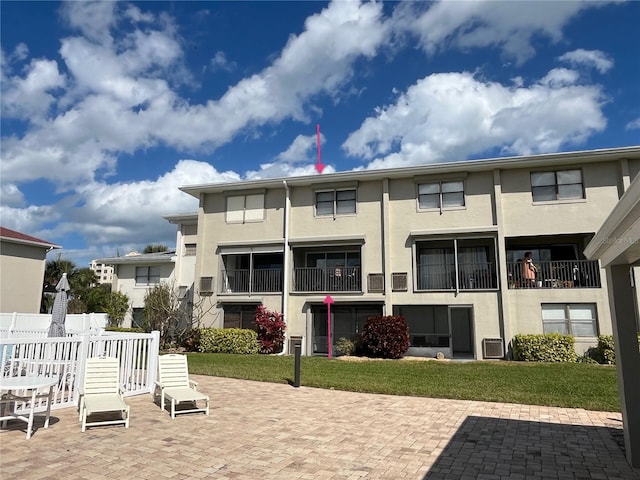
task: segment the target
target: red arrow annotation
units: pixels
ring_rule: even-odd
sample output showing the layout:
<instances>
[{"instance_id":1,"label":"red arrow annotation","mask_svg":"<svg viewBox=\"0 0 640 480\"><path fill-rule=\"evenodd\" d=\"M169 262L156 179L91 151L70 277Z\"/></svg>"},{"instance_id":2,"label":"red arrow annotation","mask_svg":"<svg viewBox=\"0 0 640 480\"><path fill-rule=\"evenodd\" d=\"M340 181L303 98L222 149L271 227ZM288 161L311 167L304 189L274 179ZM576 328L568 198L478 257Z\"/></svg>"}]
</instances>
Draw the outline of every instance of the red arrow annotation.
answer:
<instances>
[{"instance_id":1,"label":"red arrow annotation","mask_svg":"<svg viewBox=\"0 0 640 480\"><path fill-rule=\"evenodd\" d=\"M328 333L327 337L328 349L328 359L332 359L332 345L331 322L331 306L334 302L333 298L328 294L322 302L327 305L327 323Z\"/></svg>"},{"instance_id":2,"label":"red arrow annotation","mask_svg":"<svg viewBox=\"0 0 640 480\"><path fill-rule=\"evenodd\" d=\"M320 130L320 126L318 123L316 127L317 139L317 162L315 166L316 170L320 175L322 173L326 165L322 163L321 158L321 143Z\"/></svg>"}]
</instances>

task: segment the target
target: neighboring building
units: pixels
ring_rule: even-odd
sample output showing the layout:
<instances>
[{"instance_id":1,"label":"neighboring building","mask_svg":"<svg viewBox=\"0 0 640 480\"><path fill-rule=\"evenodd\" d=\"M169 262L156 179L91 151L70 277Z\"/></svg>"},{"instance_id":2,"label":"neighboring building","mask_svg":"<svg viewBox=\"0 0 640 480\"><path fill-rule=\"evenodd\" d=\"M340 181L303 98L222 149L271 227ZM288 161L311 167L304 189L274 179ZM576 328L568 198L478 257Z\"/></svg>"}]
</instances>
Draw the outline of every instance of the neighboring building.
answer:
<instances>
[{"instance_id":1,"label":"neighboring building","mask_svg":"<svg viewBox=\"0 0 640 480\"><path fill-rule=\"evenodd\" d=\"M43 294L43 285L47 252L61 247L47 241L0 226L0 311L6 313L16 312L23 313L39 313Z\"/></svg>"},{"instance_id":2,"label":"neighboring building","mask_svg":"<svg viewBox=\"0 0 640 480\"><path fill-rule=\"evenodd\" d=\"M335 302L331 307L333 341L359 333L368 316L378 314L402 314L408 321L411 337L410 355L432 356L441 351L449 358L500 358L516 333L568 332L575 336L578 353L596 343L598 334L612 334L607 281L598 261L585 259L583 251L640 169L640 147L625 148L457 162L384 170L350 172L234 183L187 186L180 189L199 200L195 265L196 298L207 298L213 306L205 317L205 324L217 327L250 327L257 304L285 313L288 337L302 342L304 355L327 354L327 295ZM535 281L529 285L520 261L529 250L539 271Z\"/></svg>"},{"instance_id":3,"label":"neighboring building","mask_svg":"<svg viewBox=\"0 0 640 480\"><path fill-rule=\"evenodd\" d=\"M112 285L112 291L118 291L127 294L131 300L132 308L123 321L123 326L138 326L142 325L144 311L144 298L147 291L162 282L168 282L176 289L179 299L189 301L193 300L193 284L195 276L195 268L198 213L170 215L164 218L177 227L176 250L146 254L141 254L137 252L131 252L121 257L116 257L94 260L94 262L109 266L113 270Z\"/></svg>"},{"instance_id":4,"label":"neighboring building","mask_svg":"<svg viewBox=\"0 0 640 480\"><path fill-rule=\"evenodd\" d=\"M109 265L103 263L99 263L95 260L90 261L90 268L96 275L98 284L108 284L112 283L113 279L113 267Z\"/></svg>"},{"instance_id":5,"label":"neighboring building","mask_svg":"<svg viewBox=\"0 0 640 480\"><path fill-rule=\"evenodd\" d=\"M177 226L175 274L174 274L176 285L179 291L179 297L184 298L193 299L193 289L195 274L195 267L197 247L197 223L198 217L197 213L183 214L170 215L163 217L168 221Z\"/></svg>"},{"instance_id":6,"label":"neighboring building","mask_svg":"<svg viewBox=\"0 0 640 480\"><path fill-rule=\"evenodd\" d=\"M162 282L172 282L174 278L175 251L169 251L144 254L137 254L111 258L97 259L95 262L113 266L112 291L118 291L128 295L132 307L122 323L125 327L142 325L144 308L144 300L146 292Z\"/></svg>"}]
</instances>

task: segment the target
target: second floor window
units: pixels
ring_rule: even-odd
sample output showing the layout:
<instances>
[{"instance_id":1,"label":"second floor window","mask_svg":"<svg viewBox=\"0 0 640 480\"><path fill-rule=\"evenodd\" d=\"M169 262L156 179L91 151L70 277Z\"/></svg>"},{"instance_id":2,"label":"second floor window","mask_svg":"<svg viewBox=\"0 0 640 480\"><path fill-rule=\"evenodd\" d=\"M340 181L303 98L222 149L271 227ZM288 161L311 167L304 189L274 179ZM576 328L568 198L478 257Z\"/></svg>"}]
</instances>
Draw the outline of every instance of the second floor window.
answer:
<instances>
[{"instance_id":1,"label":"second floor window","mask_svg":"<svg viewBox=\"0 0 640 480\"><path fill-rule=\"evenodd\" d=\"M192 256L196 255L196 244L185 244L185 251L184 255L187 256Z\"/></svg>"},{"instance_id":2,"label":"second floor window","mask_svg":"<svg viewBox=\"0 0 640 480\"><path fill-rule=\"evenodd\" d=\"M346 190L337 190L316 192L316 216L330 216L350 214L356 213L356 189L348 189Z\"/></svg>"},{"instance_id":3,"label":"second floor window","mask_svg":"<svg viewBox=\"0 0 640 480\"><path fill-rule=\"evenodd\" d=\"M156 285L160 283L160 266L145 266L143 267L136 267L136 286L143 286Z\"/></svg>"},{"instance_id":4,"label":"second floor window","mask_svg":"<svg viewBox=\"0 0 640 480\"><path fill-rule=\"evenodd\" d=\"M254 194L250 195L229 196L226 200L226 223L237 223L260 222L264 220L264 194Z\"/></svg>"},{"instance_id":5,"label":"second floor window","mask_svg":"<svg viewBox=\"0 0 640 480\"><path fill-rule=\"evenodd\" d=\"M418 186L418 203L420 209L438 209L454 207L460 207L465 205L464 190L464 181L450 181L446 182L425 183Z\"/></svg>"},{"instance_id":6,"label":"second floor window","mask_svg":"<svg viewBox=\"0 0 640 480\"><path fill-rule=\"evenodd\" d=\"M531 185L533 201L535 202L565 200L570 199L585 199L581 170L561 170L563 171L541 172L537 172L531 173Z\"/></svg>"}]
</instances>

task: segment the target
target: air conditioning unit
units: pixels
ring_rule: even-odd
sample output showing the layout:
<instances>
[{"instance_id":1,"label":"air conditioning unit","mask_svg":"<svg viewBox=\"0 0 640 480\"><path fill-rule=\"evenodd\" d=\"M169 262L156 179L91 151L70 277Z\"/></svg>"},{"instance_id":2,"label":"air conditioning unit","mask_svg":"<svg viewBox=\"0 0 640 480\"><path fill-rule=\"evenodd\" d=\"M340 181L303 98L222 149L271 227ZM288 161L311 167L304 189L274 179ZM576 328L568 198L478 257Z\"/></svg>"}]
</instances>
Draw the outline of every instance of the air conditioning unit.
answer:
<instances>
[{"instance_id":1,"label":"air conditioning unit","mask_svg":"<svg viewBox=\"0 0 640 480\"><path fill-rule=\"evenodd\" d=\"M405 272L403 273L392 273L392 291L408 291L407 273Z\"/></svg>"},{"instance_id":2,"label":"air conditioning unit","mask_svg":"<svg viewBox=\"0 0 640 480\"><path fill-rule=\"evenodd\" d=\"M373 274L368 274L368 292L384 293L384 275L380 273Z\"/></svg>"},{"instance_id":3,"label":"air conditioning unit","mask_svg":"<svg viewBox=\"0 0 640 480\"><path fill-rule=\"evenodd\" d=\"M179 299L183 299L187 297L188 289L190 287L183 285L178 287L178 297Z\"/></svg>"},{"instance_id":4,"label":"air conditioning unit","mask_svg":"<svg viewBox=\"0 0 640 480\"><path fill-rule=\"evenodd\" d=\"M483 358L488 359L500 359L504 358L504 343L502 338L486 338L482 340Z\"/></svg>"},{"instance_id":5,"label":"air conditioning unit","mask_svg":"<svg viewBox=\"0 0 640 480\"><path fill-rule=\"evenodd\" d=\"M199 287L200 293L213 293L213 278L215 277L201 277Z\"/></svg>"}]
</instances>

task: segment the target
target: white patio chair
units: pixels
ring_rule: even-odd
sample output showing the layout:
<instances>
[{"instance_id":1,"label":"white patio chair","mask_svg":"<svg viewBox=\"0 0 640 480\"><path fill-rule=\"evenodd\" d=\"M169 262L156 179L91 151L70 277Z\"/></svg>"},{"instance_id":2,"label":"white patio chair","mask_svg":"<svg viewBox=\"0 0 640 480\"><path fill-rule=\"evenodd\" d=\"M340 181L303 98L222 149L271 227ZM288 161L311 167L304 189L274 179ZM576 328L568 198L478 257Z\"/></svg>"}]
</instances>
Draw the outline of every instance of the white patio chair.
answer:
<instances>
[{"instance_id":1,"label":"white patio chair","mask_svg":"<svg viewBox=\"0 0 640 480\"><path fill-rule=\"evenodd\" d=\"M123 423L125 428L129 428L129 406L123 401L123 390L119 382L119 362L118 358L100 357L87 359L83 386L79 389L80 397L80 419L82 423L82 432L85 432L87 426L110 425ZM121 418L114 420L100 420L88 422L86 418L92 415L106 412L117 412Z\"/></svg>"},{"instance_id":2,"label":"white patio chair","mask_svg":"<svg viewBox=\"0 0 640 480\"><path fill-rule=\"evenodd\" d=\"M168 354L159 356L158 365L158 379L155 383L154 397L160 397L160 409L165 410L165 398L170 404L170 414L173 419L177 413L205 412L209 416L209 396L197 390L198 383L189 379L187 359L186 355L176 354ZM194 408L176 410L176 406L182 403L192 403ZM205 406L199 409L197 401L204 401Z\"/></svg>"}]
</instances>

